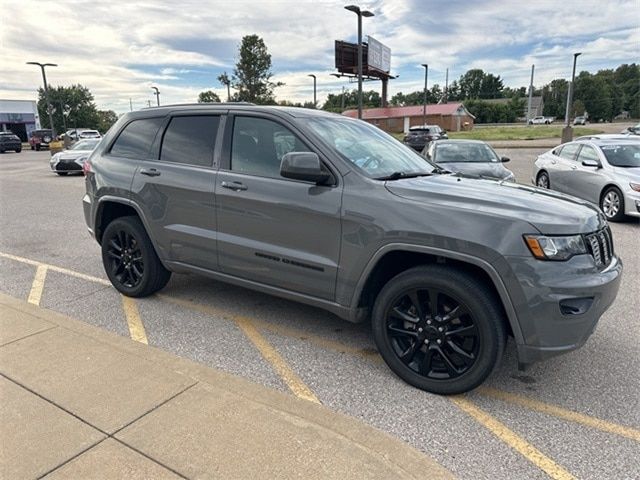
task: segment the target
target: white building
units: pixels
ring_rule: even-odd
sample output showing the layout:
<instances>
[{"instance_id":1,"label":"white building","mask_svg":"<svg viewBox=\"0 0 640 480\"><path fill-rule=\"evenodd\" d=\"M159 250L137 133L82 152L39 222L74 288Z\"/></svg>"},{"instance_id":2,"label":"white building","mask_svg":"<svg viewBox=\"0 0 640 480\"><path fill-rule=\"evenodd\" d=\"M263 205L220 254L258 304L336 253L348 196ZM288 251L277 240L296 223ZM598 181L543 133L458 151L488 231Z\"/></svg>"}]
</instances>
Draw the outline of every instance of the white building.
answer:
<instances>
[{"instance_id":1,"label":"white building","mask_svg":"<svg viewBox=\"0 0 640 480\"><path fill-rule=\"evenodd\" d=\"M19 136L22 140L26 142L32 131L41 128L36 102L28 100L4 100L0 99L0 131L10 131Z\"/></svg>"}]
</instances>

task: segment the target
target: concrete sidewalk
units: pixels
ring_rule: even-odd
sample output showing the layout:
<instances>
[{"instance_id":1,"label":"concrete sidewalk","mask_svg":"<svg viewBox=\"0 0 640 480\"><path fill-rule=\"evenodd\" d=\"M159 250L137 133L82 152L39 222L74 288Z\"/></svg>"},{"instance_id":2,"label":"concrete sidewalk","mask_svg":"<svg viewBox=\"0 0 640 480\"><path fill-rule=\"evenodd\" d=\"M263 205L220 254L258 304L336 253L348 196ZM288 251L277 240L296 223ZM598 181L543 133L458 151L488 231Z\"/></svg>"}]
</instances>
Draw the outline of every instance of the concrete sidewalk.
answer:
<instances>
[{"instance_id":1,"label":"concrete sidewalk","mask_svg":"<svg viewBox=\"0 0 640 480\"><path fill-rule=\"evenodd\" d=\"M325 407L301 400L127 339L81 322L0 294L0 479L36 478L191 478L420 479L447 479L453 476L434 461L401 441L349 417L331 411Z\"/></svg>"}]
</instances>

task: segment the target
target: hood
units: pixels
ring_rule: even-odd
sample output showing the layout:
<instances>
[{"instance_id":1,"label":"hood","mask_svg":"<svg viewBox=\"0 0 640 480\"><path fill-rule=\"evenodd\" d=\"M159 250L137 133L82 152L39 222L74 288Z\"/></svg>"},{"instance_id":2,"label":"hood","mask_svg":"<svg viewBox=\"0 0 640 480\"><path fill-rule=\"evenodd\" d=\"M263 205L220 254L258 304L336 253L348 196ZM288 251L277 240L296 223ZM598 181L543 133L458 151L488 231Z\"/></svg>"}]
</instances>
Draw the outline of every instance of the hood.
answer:
<instances>
[{"instance_id":1,"label":"hood","mask_svg":"<svg viewBox=\"0 0 640 480\"><path fill-rule=\"evenodd\" d=\"M84 156L88 156L91 154L92 150L67 150L59 153L59 158L68 159L70 160L79 158Z\"/></svg>"},{"instance_id":2,"label":"hood","mask_svg":"<svg viewBox=\"0 0 640 480\"><path fill-rule=\"evenodd\" d=\"M453 175L434 175L386 182L386 188L393 194L422 203L429 208L436 208L440 205L455 209L471 210L498 217L510 218L516 221L526 221L544 234L572 234L592 232L601 228L606 224L604 217L594 205L584 200L551 191L508 182L469 178Z\"/></svg>"},{"instance_id":3,"label":"hood","mask_svg":"<svg viewBox=\"0 0 640 480\"><path fill-rule=\"evenodd\" d=\"M442 163L437 163L443 168L453 172L457 172L472 176L487 177L499 179L503 179L507 177L511 174L510 170L504 167L502 163L494 162L444 162Z\"/></svg>"}]
</instances>

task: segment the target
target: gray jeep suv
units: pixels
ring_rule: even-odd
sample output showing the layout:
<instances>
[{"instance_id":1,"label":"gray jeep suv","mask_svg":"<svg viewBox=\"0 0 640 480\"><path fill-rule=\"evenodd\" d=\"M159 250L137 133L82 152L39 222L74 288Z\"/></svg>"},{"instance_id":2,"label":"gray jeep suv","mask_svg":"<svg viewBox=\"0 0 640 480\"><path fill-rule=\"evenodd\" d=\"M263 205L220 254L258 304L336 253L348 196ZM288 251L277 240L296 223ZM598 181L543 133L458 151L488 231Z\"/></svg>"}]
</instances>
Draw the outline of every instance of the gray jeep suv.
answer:
<instances>
[{"instance_id":1,"label":"gray jeep suv","mask_svg":"<svg viewBox=\"0 0 640 480\"><path fill-rule=\"evenodd\" d=\"M163 106L126 114L115 124L85 164L86 194L83 199L85 217L90 231L100 244L105 271L116 289L131 297L147 296L166 286L172 272L190 272L320 307L352 322L371 319L374 338L381 355L392 370L410 384L433 393L454 394L475 388L494 370L502 355L508 334L514 337L521 366L578 348L588 339L600 317L616 298L623 266L615 254L611 233L600 211L586 201L531 187L447 173L382 131L364 122L314 110L230 104Z\"/></svg>"}]
</instances>

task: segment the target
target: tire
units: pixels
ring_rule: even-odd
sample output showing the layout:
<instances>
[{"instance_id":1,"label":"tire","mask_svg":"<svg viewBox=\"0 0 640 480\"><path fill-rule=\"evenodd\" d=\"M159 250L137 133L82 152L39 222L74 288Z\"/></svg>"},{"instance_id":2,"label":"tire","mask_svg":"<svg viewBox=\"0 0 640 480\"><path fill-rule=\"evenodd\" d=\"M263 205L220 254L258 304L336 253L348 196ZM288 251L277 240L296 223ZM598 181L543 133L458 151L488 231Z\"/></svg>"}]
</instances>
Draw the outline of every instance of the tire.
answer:
<instances>
[{"instance_id":1,"label":"tire","mask_svg":"<svg viewBox=\"0 0 640 480\"><path fill-rule=\"evenodd\" d=\"M33 145L30 145L30 149L32 150L36 150L35 149Z\"/></svg>"},{"instance_id":2,"label":"tire","mask_svg":"<svg viewBox=\"0 0 640 480\"><path fill-rule=\"evenodd\" d=\"M620 190L616 187L608 187L603 193L600 200L600 207L608 221L618 222L624 219L625 215L625 209L624 198Z\"/></svg>"},{"instance_id":3,"label":"tire","mask_svg":"<svg viewBox=\"0 0 640 480\"><path fill-rule=\"evenodd\" d=\"M372 316L372 326L375 342L384 360L394 373L411 385L431 393L447 395L463 393L476 388L489 376L498 365L504 351L506 340L505 320L499 303L494 294L482 283L469 274L451 267L439 265L428 265L413 268L396 276L385 285L376 299ZM431 298L435 298L433 310Z\"/></svg>"},{"instance_id":4,"label":"tire","mask_svg":"<svg viewBox=\"0 0 640 480\"><path fill-rule=\"evenodd\" d=\"M35 149L36 151L40 151L40 145L38 144L36 144Z\"/></svg>"},{"instance_id":5,"label":"tire","mask_svg":"<svg viewBox=\"0 0 640 480\"><path fill-rule=\"evenodd\" d=\"M551 123L549 121L545 121L545 124L548 125Z\"/></svg>"},{"instance_id":6,"label":"tire","mask_svg":"<svg viewBox=\"0 0 640 480\"><path fill-rule=\"evenodd\" d=\"M550 189L550 182L548 174L546 171L541 171L538 175L536 179L536 186L540 188L549 189Z\"/></svg>"},{"instance_id":7,"label":"tire","mask_svg":"<svg viewBox=\"0 0 640 480\"><path fill-rule=\"evenodd\" d=\"M103 265L110 281L117 290L124 295L131 297L143 297L148 296L163 288L169 281L171 274L161 263L146 231L139 218L135 216L128 216L115 219L107 226L102 238L102 253Z\"/></svg>"},{"instance_id":8,"label":"tire","mask_svg":"<svg viewBox=\"0 0 640 480\"><path fill-rule=\"evenodd\" d=\"M56 172L57 175L62 176L67 176L68 174L68 172Z\"/></svg>"},{"instance_id":9,"label":"tire","mask_svg":"<svg viewBox=\"0 0 640 480\"><path fill-rule=\"evenodd\" d=\"M15 152L17 153L21 153L22 149L23 148L18 148L20 149L16 149Z\"/></svg>"}]
</instances>

